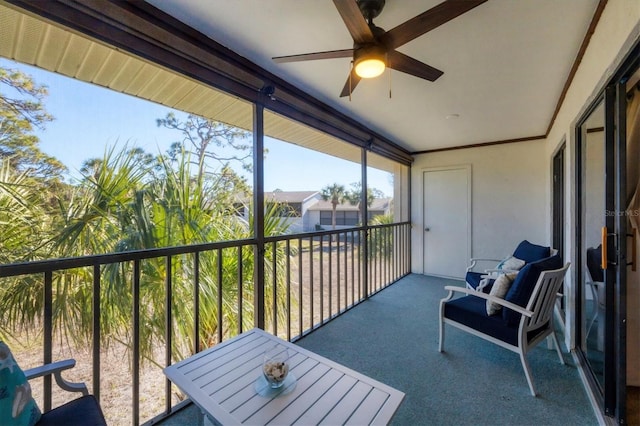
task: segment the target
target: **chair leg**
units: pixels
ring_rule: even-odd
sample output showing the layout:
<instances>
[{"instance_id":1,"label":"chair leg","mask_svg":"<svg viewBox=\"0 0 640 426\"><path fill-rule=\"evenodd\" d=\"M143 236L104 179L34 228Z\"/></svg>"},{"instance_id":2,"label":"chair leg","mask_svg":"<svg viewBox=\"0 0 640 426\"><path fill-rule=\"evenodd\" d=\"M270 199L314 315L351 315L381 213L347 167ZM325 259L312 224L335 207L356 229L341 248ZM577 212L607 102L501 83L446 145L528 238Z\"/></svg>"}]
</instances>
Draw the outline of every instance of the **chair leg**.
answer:
<instances>
[{"instance_id":1,"label":"chair leg","mask_svg":"<svg viewBox=\"0 0 640 426\"><path fill-rule=\"evenodd\" d=\"M536 392L534 387L528 362L526 358L526 354L521 350L519 353L521 361L525 374L532 396L536 396Z\"/></svg>"},{"instance_id":2,"label":"chair leg","mask_svg":"<svg viewBox=\"0 0 640 426\"><path fill-rule=\"evenodd\" d=\"M565 365L565 361L564 361L557 336L555 332L553 330L550 336L552 339L555 345L558 356L559 356L560 362L563 365Z\"/></svg>"},{"instance_id":3,"label":"chair leg","mask_svg":"<svg viewBox=\"0 0 640 426\"><path fill-rule=\"evenodd\" d=\"M443 313L443 309L442 302L440 307L439 326L439 343L438 350L439 352L443 352L444 339L444 330Z\"/></svg>"},{"instance_id":4,"label":"chair leg","mask_svg":"<svg viewBox=\"0 0 640 426\"><path fill-rule=\"evenodd\" d=\"M552 319L552 326L553 328L557 323L564 333L565 329L564 318L563 318L560 306L560 294L558 294L554 306L554 313ZM547 346L549 350L553 349L553 344L551 335L547 339ZM556 343L556 347L558 347L557 345Z\"/></svg>"},{"instance_id":5,"label":"chair leg","mask_svg":"<svg viewBox=\"0 0 640 426\"><path fill-rule=\"evenodd\" d=\"M588 337L591 329L595 321L598 319L599 313L598 307L599 303L599 298L597 292L596 283L588 283L591 290L592 296L592 300L594 307L592 310L592 317L587 328L586 335Z\"/></svg>"}]
</instances>

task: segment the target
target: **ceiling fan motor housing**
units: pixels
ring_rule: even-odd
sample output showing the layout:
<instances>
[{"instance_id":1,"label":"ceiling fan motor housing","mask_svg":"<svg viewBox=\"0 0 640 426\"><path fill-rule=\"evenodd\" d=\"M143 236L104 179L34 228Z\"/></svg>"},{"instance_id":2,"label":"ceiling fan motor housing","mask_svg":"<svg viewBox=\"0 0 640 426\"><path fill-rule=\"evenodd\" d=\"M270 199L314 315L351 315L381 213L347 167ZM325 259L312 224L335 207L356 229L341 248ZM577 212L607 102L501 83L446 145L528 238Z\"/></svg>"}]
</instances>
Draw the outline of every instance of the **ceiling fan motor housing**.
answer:
<instances>
[{"instance_id":1,"label":"ceiling fan motor housing","mask_svg":"<svg viewBox=\"0 0 640 426\"><path fill-rule=\"evenodd\" d=\"M371 24L373 19L379 15L383 9L385 4L385 0L357 0L358 7L367 21Z\"/></svg>"}]
</instances>

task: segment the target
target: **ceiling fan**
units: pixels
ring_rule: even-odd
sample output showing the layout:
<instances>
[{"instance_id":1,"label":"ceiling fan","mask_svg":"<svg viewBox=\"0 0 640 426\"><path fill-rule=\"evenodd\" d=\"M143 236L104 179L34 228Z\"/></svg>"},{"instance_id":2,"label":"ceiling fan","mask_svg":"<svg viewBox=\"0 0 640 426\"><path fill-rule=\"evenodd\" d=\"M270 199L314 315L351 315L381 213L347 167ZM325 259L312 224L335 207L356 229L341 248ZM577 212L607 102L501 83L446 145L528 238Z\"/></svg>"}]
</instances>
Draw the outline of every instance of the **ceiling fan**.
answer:
<instances>
[{"instance_id":1,"label":"ceiling fan","mask_svg":"<svg viewBox=\"0 0 640 426\"><path fill-rule=\"evenodd\" d=\"M384 7L386 0L333 0L335 5L354 41L353 48L276 57L271 58L277 63L349 57L353 57L353 67L341 93L341 97L349 96L362 78L371 78L379 76L388 67L433 82L442 75L442 71L399 52L395 49L478 6L488 0L447 0L388 31L384 30L373 23L373 19L378 16Z\"/></svg>"}]
</instances>

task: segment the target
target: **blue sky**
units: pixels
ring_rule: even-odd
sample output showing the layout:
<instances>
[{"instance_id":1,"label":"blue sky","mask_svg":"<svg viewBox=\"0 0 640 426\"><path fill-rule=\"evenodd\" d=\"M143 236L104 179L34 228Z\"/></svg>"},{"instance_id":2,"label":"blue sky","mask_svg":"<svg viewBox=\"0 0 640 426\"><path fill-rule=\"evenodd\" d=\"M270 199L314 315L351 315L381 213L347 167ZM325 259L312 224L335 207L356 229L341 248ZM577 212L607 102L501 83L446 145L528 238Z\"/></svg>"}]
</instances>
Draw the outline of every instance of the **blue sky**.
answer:
<instances>
[{"instance_id":1,"label":"blue sky","mask_svg":"<svg viewBox=\"0 0 640 426\"><path fill-rule=\"evenodd\" d=\"M22 64L0 58L0 66L20 70L32 76L35 82L48 87L49 95L44 101L46 109L55 119L42 131L37 131L42 151L55 157L68 167L71 176L78 176L77 172L85 160L102 156L106 147L116 144L140 147L151 153L164 152L172 142L181 139L177 131L161 128L156 125L156 119L165 117L172 109L133 97ZM351 183L360 181L360 165L267 138L264 145L268 150L265 162L265 191L280 189L285 191L316 190L335 182L349 187ZM382 191L388 196L392 196L392 185L388 172L369 172L369 185ZM238 170L247 177L251 184L253 178Z\"/></svg>"}]
</instances>

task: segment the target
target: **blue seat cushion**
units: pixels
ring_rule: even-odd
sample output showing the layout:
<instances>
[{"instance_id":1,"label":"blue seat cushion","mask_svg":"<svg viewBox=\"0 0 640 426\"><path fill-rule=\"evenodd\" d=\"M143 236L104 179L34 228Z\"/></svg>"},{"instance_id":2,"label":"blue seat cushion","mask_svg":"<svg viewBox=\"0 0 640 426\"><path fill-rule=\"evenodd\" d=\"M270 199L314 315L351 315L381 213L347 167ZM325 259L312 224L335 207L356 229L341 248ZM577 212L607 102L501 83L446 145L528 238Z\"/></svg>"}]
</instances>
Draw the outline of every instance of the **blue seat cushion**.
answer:
<instances>
[{"instance_id":1,"label":"blue seat cushion","mask_svg":"<svg viewBox=\"0 0 640 426\"><path fill-rule=\"evenodd\" d=\"M546 270L562 269L562 261L558 253L553 256L527 264L523 269L521 269L506 295L505 300L518 305L522 307L526 307L541 273ZM504 320L508 326L517 326L520 320L521 314L504 307L502 314Z\"/></svg>"},{"instance_id":2,"label":"blue seat cushion","mask_svg":"<svg viewBox=\"0 0 640 426\"><path fill-rule=\"evenodd\" d=\"M480 272L473 272L471 271L466 273L465 281L474 289L476 290L482 279L482 275L486 275L486 273ZM482 289L482 293L483 292L488 294L490 291L494 280L491 280L489 284Z\"/></svg>"},{"instance_id":3,"label":"blue seat cushion","mask_svg":"<svg viewBox=\"0 0 640 426\"><path fill-rule=\"evenodd\" d=\"M587 248L587 254L586 261L589 272L593 281L598 282L604 282L604 272L601 267L601 263L602 245L600 245L596 248Z\"/></svg>"},{"instance_id":4,"label":"blue seat cushion","mask_svg":"<svg viewBox=\"0 0 640 426\"><path fill-rule=\"evenodd\" d=\"M542 246L533 244L526 240L523 240L514 251L513 256L519 259L523 260L527 263L534 262L546 258L550 256L550 247Z\"/></svg>"},{"instance_id":5,"label":"blue seat cushion","mask_svg":"<svg viewBox=\"0 0 640 426\"><path fill-rule=\"evenodd\" d=\"M36 426L57 426L61 425L70 426L105 426L107 425L100 407L97 401L93 395L87 395L69 402L43 414Z\"/></svg>"},{"instance_id":6,"label":"blue seat cushion","mask_svg":"<svg viewBox=\"0 0 640 426\"><path fill-rule=\"evenodd\" d=\"M486 299L469 295L452 300L445 303L444 310L444 317L465 325L476 330L514 346L518 346L518 326L513 326L507 325L499 315L488 316L486 312ZM527 339L531 340L547 327L546 326L527 332Z\"/></svg>"}]
</instances>

